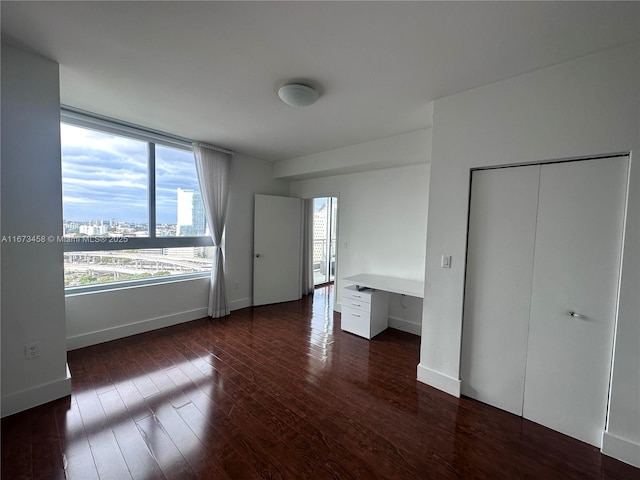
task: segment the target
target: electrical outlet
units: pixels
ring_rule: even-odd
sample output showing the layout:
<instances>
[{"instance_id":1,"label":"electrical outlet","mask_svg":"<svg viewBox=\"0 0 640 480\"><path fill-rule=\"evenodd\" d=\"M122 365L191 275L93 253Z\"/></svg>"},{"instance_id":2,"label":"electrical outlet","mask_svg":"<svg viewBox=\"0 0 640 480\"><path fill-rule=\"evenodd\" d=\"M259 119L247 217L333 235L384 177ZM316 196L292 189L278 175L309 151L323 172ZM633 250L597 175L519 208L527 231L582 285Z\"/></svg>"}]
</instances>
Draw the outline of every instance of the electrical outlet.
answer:
<instances>
[{"instance_id":1,"label":"electrical outlet","mask_svg":"<svg viewBox=\"0 0 640 480\"><path fill-rule=\"evenodd\" d=\"M25 358L27 359L31 359L36 358L40 356L40 345L37 341L33 343L25 345Z\"/></svg>"}]
</instances>

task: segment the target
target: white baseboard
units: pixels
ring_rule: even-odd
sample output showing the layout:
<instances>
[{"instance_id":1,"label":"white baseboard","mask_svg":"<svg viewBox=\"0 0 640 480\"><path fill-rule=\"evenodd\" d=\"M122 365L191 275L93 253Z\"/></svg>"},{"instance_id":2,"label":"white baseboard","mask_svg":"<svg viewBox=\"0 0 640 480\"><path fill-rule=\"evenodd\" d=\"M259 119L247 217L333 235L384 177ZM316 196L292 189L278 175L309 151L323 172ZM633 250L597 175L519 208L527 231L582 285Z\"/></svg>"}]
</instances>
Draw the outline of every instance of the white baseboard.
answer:
<instances>
[{"instance_id":1,"label":"white baseboard","mask_svg":"<svg viewBox=\"0 0 640 480\"><path fill-rule=\"evenodd\" d=\"M71 394L71 374L67 365L66 372L66 377L21 391L9 394L2 397L1 406L1 416L3 417L17 413L34 407L66 396Z\"/></svg>"},{"instance_id":2,"label":"white baseboard","mask_svg":"<svg viewBox=\"0 0 640 480\"><path fill-rule=\"evenodd\" d=\"M72 350L125 337L150 331L157 329L206 317L208 314L206 306L165 316L157 317L87 333L73 336L67 338L67 349ZM230 311L238 310L244 308L252 306L252 300L250 297L232 301L229 305Z\"/></svg>"},{"instance_id":3,"label":"white baseboard","mask_svg":"<svg viewBox=\"0 0 640 480\"><path fill-rule=\"evenodd\" d=\"M630 440L622 438L605 431L603 432L601 453L617 459L621 461L640 468L640 443L634 442Z\"/></svg>"},{"instance_id":4,"label":"white baseboard","mask_svg":"<svg viewBox=\"0 0 640 480\"><path fill-rule=\"evenodd\" d=\"M233 311L249 307L251 307L253 304L251 296L246 298L239 299L229 302L229 305L230 311Z\"/></svg>"},{"instance_id":5,"label":"white baseboard","mask_svg":"<svg viewBox=\"0 0 640 480\"><path fill-rule=\"evenodd\" d=\"M96 331L74 336L67 338L67 349L72 350L113 340L161 328L202 318L207 316L207 308L199 308L165 316L157 317L127 324Z\"/></svg>"},{"instance_id":6,"label":"white baseboard","mask_svg":"<svg viewBox=\"0 0 640 480\"><path fill-rule=\"evenodd\" d=\"M460 397L461 391L461 384L460 380L430 369L420 364L417 366L417 380L456 397Z\"/></svg>"},{"instance_id":7,"label":"white baseboard","mask_svg":"<svg viewBox=\"0 0 640 480\"><path fill-rule=\"evenodd\" d=\"M408 321L404 319L399 318L390 316L388 320L388 325L389 327L419 336L421 336L422 325Z\"/></svg>"}]
</instances>

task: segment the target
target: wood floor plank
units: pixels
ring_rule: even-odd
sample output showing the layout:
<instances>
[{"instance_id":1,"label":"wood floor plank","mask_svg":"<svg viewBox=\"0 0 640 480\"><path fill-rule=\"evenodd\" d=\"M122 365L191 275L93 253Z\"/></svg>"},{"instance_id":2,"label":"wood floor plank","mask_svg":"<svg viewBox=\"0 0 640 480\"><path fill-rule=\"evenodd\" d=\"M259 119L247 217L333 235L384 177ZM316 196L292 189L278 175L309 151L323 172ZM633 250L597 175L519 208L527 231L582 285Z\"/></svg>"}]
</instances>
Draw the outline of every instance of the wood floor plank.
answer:
<instances>
[{"instance_id":1,"label":"wood floor plank","mask_svg":"<svg viewBox=\"0 0 640 480\"><path fill-rule=\"evenodd\" d=\"M87 480L99 480L98 474L87 436L77 403L70 403L68 408L56 408L55 413L56 421L60 439L60 448L63 453L66 475L67 478L75 478Z\"/></svg>"},{"instance_id":2,"label":"wood floor plank","mask_svg":"<svg viewBox=\"0 0 640 480\"><path fill-rule=\"evenodd\" d=\"M180 425L172 424L164 414L164 409L160 406L155 406L159 416L153 415L137 421L136 423L141 435L149 450L158 464L164 475L168 479L182 480L181 479L189 480L197 478L196 475L188 464L180 449L196 448L198 448L198 444L178 441L180 448L176 444L172 439L172 435L180 439L185 437L175 435L176 430ZM168 407L167 411L171 412L174 407Z\"/></svg>"},{"instance_id":3,"label":"wood floor plank","mask_svg":"<svg viewBox=\"0 0 640 480\"><path fill-rule=\"evenodd\" d=\"M135 422L130 416L126 407L116 389L111 389L98 395L99 399L131 475L135 479L162 478L162 473L155 459L142 438Z\"/></svg>"},{"instance_id":4,"label":"wood floor plank","mask_svg":"<svg viewBox=\"0 0 640 480\"><path fill-rule=\"evenodd\" d=\"M203 471L205 467L215 464L213 456L210 457L204 446L197 436L180 416L176 408L167 404L159 399L152 399L154 414L153 419L162 432L173 444L184 460L177 457L182 469L186 471L189 470L182 464L186 463L193 474L197 477L199 472ZM185 478L192 478L191 473L185 473ZM173 448L169 445L167 447L173 452Z\"/></svg>"},{"instance_id":5,"label":"wood floor plank","mask_svg":"<svg viewBox=\"0 0 640 480\"><path fill-rule=\"evenodd\" d=\"M192 404L187 404L178 410L179 415L199 439L202 444L213 454L228 476L232 478L242 478L253 479L262 478L258 470L254 469L249 460L241 455L237 448L234 447L233 440L237 433L232 425L228 425L229 429L221 429L219 422L211 421L205 418L199 410ZM219 428L213 428L215 423Z\"/></svg>"},{"instance_id":6,"label":"wood floor plank","mask_svg":"<svg viewBox=\"0 0 640 480\"><path fill-rule=\"evenodd\" d=\"M59 438L55 415L51 415L50 407L42 405L31 410L31 447L34 480L47 479L56 479L65 480L65 475L64 463ZM63 401L53 403L60 403Z\"/></svg>"},{"instance_id":7,"label":"wood floor plank","mask_svg":"<svg viewBox=\"0 0 640 480\"><path fill-rule=\"evenodd\" d=\"M27 411L22 413L10 416L2 419L2 426L1 443L2 447L1 478L9 478L17 480L28 480L32 479L33 471L32 463L31 424L31 412Z\"/></svg>"},{"instance_id":8,"label":"wood floor plank","mask_svg":"<svg viewBox=\"0 0 640 480\"><path fill-rule=\"evenodd\" d=\"M132 478L130 474L108 420L102 408L97 392L90 387L92 381L85 373L74 376L74 383L82 391L76 397L78 407L93 457L100 479L126 480Z\"/></svg>"}]
</instances>

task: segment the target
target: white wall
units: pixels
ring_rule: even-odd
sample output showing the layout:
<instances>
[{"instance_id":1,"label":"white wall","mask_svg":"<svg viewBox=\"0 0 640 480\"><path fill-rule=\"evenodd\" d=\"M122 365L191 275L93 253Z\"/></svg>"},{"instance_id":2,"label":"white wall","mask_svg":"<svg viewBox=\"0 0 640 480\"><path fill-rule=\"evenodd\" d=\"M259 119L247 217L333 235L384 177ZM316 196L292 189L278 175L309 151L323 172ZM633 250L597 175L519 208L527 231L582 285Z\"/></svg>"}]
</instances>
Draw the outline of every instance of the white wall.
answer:
<instances>
[{"instance_id":1,"label":"white wall","mask_svg":"<svg viewBox=\"0 0 640 480\"><path fill-rule=\"evenodd\" d=\"M207 313L209 279L207 278L88 293L66 296L68 349L74 349L204 317ZM225 234L225 263L228 299L232 311L252 305L253 225L253 199L255 193L287 195L289 187L288 182L273 179L272 163L237 154L232 159L230 196Z\"/></svg>"},{"instance_id":2,"label":"white wall","mask_svg":"<svg viewBox=\"0 0 640 480\"><path fill-rule=\"evenodd\" d=\"M228 218L225 237L227 291L232 310L252 305L253 289L253 238L254 216L254 200L255 194L261 194L287 196L289 191L289 182L282 180L274 180L272 163L237 154L236 153L231 173L232 185L228 210Z\"/></svg>"},{"instance_id":3,"label":"white wall","mask_svg":"<svg viewBox=\"0 0 640 480\"><path fill-rule=\"evenodd\" d=\"M322 196L338 196L337 294L335 307L339 312L341 301L340 289L343 285L341 278L359 273L381 274L423 281L424 275L424 243L426 236L426 223L429 174L429 163L297 181L291 184L291 195L306 198ZM422 299L392 294L390 301L390 325L419 335L422 309ZM422 148L425 160L427 144Z\"/></svg>"},{"instance_id":4,"label":"white wall","mask_svg":"<svg viewBox=\"0 0 640 480\"><path fill-rule=\"evenodd\" d=\"M437 100L434 109L434 127L426 253L425 294L419 380L458 395L470 168L632 151L632 163L620 303L608 426L603 445L604 452L640 466L640 303L637 298L640 287L640 168L637 157L640 145L640 47L636 44L607 51ZM441 254L453 255L452 269L439 269Z\"/></svg>"},{"instance_id":5,"label":"white wall","mask_svg":"<svg viewBox=\"0 0 640 480\"><path fill-rule=\"evenodd\" d=\"M67 346L70 350L152 330L183 322L207 316L209 278L141 286L66 296L66 324Z\"/></svg>"},{"instance_id":6,"label":"white wall","mask_svg":"<svg viewBox=\"0 0 640 480\"><path fill-rule=\"evenodd\" d=\"M58 65L51 61L2 44L1 179L1 232L3 237L22 235L55 236L60 234L62 221L61 167L60 158ZM62 244L48 241L44 243L2 243L2 328L2 416L7 415L70 394L71 388L66 362L65 317ZM40 357L26 361L24 351L24 344L40 342Z\"/></svg>"},{"instance_id":7,"label":"white wall","mask_svg":"<svg viewBox=\"0 0 640 480\"><path fill-rule=\"evenodd\" d=\"M427 163L430 161L432 128L423 129L349 146L276 162L274 166L274 176L278 178L295 179L315 178L385 168ZM430 116L432 111L430 107L428 111Z\"/></svg>"}]
</instances>

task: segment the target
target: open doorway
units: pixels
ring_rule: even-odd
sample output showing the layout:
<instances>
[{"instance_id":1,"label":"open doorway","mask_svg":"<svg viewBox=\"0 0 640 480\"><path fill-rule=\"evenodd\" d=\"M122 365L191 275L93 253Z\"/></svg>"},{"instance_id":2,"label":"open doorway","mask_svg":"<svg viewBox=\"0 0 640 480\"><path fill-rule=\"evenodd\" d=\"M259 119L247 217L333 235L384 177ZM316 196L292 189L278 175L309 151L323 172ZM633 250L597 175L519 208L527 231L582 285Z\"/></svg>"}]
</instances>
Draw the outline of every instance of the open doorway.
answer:
<instances>
[{"instance_id":1,"label":"open doorway","mask_svg":"<svg viewBox=\"0 0 640 480\"><path fill-rule=\"evenodd\" d=\"M313 242L312 259L314 287L327 284L335 281L336 263L337 213L338 199L335 197L321 197L313 199Z\"/></svg>"}]
</instances>

